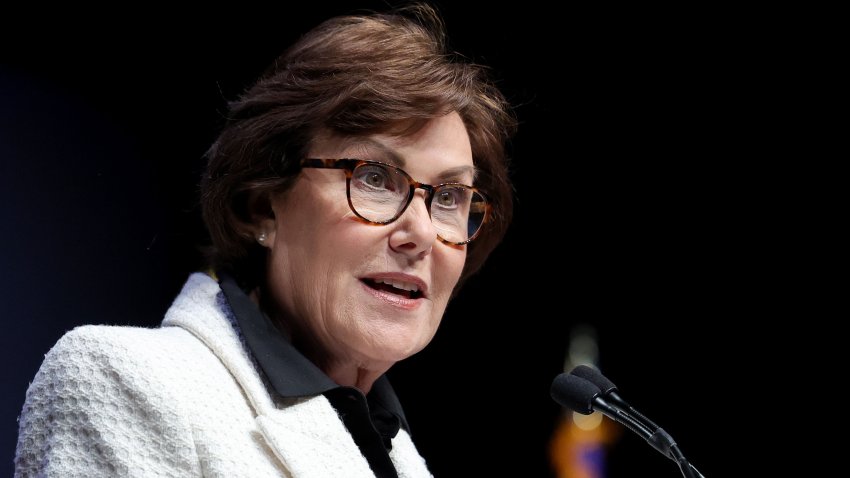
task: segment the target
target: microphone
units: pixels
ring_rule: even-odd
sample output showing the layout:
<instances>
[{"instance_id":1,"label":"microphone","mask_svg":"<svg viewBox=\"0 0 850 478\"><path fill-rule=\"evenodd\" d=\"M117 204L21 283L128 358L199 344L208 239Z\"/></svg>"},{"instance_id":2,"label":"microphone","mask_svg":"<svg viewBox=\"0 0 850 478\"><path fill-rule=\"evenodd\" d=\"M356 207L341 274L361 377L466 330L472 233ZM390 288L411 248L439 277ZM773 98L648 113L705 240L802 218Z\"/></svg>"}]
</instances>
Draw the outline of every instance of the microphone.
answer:
<instances>
[{"instance_id":1,"label":"microphone","mask_svg":"<svg viewBox=\"0 0 850 478\"><path fill-rule=\"evenodd\" d=\"M617 406L630 413L650 430L655 431L661 428L639 412L622 398L618 393L616 385L595 368L585 365L578 365L569 373L582 378L597 386L601 391L601 395Z\"/></svg>"},{"instance_id":2,"label":"microphone","mask_svg":"<svg viewBox=\"0 0 850 478\"><path fill-rule=\"evenodd\" d=\"M556 377L552 384L551 391L552 398L558 403L581 414L588 415L596 410L601 412L610 418L625 426L646 440L655 448L665 456L670 457L669 447L663 438L666 434L655 436L656 430L650 429L647 425L616 405L607 401L603 396L602 390L597 385L586 379L574 374L562 373Z\"/></svg>"},{"instance_id":3,"label":"microphone","mask_svg":"<svg viewBox=\"0 0 850 478\"><path fill-rule=\"evenodd\" d=\"M671 436L665 431L625 402L617 393L614 384L600 373L589 367L581 366L580 370L558 375L553 381L550 392L554 401L581 414L587 415L596 410L623 425L646 440L654 448L664 455L677 463L686 478L704 478L702 474L686 460ZM581 375L589 375L594 380L589 380ZM589 369L591 373L584 369Z\"/></svg>"}]
</instances>

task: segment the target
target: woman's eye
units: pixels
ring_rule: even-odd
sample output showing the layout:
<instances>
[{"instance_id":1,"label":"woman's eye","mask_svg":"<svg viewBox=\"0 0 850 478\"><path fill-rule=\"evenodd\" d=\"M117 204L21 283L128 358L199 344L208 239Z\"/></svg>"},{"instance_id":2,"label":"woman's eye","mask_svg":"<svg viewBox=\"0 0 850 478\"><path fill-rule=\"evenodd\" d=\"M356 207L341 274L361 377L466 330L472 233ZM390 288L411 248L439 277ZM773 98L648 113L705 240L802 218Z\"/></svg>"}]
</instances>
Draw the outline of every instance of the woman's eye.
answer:
<instances>
[{"instance_id":1,"label":"woman's eye","mask_svg":"<svg viewBox=\"0 0 850 478\"><path fill-rule=\"evenodd\" d=\"M365 181L368 185L377 188L383 188L385 185L385 177L377 172L372 172L367 174Z\"/></svg>"},{"instance_id":2,"label":"woman's eye","mask_svg":"<svg viewBox=\"0 0 850 478\"><path fill-rule=\"evenodd\" d=\"M361 187L367 188L373 190L394 190L395 188L388 171L381 167L371 166L363 166L355 171L355 179L360 183Z\"/></svg>"},{"instance_id":3,"label":"woman's eye","mask_svg":"<svg viewBox=\"0 0 850 478\"><path fill-rule=\"evenodd\" d=\"M452 208L457 206L457 198L453 191L440 191L436 198L439 206L443 208Z\"/></svg>"}]
</instances>

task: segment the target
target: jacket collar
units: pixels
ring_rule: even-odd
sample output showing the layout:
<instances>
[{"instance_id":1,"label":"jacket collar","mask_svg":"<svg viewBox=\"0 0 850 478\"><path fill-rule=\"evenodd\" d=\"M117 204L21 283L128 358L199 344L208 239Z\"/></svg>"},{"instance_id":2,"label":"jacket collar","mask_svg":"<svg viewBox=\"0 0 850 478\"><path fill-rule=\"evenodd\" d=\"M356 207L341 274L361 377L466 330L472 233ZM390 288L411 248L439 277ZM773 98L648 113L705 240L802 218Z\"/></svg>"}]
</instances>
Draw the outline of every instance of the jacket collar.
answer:
<instances>
[{"instance_id":1,"label":"jacket collar","mask_svg":"<svg viewBox=\"0 0 850 478\"><path fill-rule=\"evenodd\" d=\"M217 282L206 274L194 273L189 277L183 289L165 315L162 325L180 327L195 335L218 357L242 388L254 412L259 434L292 476L316 478L333 477L374 477L370 467L328 400L322 395L307 398L286 400L284 406L278 408L266 389L235 327L233 314Z\"/></svg>"},{"instance_id":2,"label":"jacket collar","mask_svg":"<svg viewBox=\"0 0 850 478\"><path fill-rule=\"evenodd\" d=\"M245 347L235 324L235 319L225 296L216 280L204 273L193 273L166 314L162 326L180 327L193 334L215 354L243 389L246 398L254 411L258 434L292 476L303 478L354 478L375 476L334 409L325 396L319 395L309 398L285 398L280 407L276 406ZM430 477L429 471L413 445L407 432L402 430L393 440L392 458L401 476Z\"/></svg>"},{"instance_id":3,"label":"jacket collar","mask_svg":"<svg viewBox=\"0 0 850 478\"><path fill-rule=\"evenodd\" d=\"M233 321L232 314L217 282L205 273L193 273L189 277L182 290L166 313L162 325L180 327L190 332L205 344L217 356L243 389L256 414L263 414L274 408L273 402L253 364L235 328L231 325Z\"/></svg>"}]
</instances>

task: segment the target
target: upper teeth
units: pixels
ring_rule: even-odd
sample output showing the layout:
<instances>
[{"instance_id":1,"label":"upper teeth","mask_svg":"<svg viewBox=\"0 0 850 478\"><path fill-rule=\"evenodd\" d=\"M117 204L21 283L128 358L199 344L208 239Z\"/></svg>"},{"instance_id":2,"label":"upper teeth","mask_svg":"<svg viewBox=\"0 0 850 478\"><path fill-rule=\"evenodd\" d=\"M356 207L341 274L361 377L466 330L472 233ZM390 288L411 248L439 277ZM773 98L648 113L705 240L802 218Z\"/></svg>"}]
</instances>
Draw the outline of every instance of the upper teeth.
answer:
<instances>
[{"instance_id":1,"label":"upper teeth","mask_svg":"<svg viewBox=\"0 0 850 478\"><path fill-rule=\"evenodd\" d=\"M390 285L396 288L409 291L416 292L420 289L417 285L413 284L390 279L375 279L375 283L382 283Z\"/></svg>"}]
</instances>

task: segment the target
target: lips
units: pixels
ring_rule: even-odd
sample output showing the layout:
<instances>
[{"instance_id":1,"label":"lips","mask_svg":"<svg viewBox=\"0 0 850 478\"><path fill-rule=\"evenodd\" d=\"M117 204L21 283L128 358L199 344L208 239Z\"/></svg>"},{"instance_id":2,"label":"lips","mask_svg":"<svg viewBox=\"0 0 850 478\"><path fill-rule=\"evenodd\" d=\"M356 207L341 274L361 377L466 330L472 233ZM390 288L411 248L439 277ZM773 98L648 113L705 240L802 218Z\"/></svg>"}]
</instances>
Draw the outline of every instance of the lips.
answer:
<instances>
[{"instance_id":1,"label":"lips","mask_svg":"<svg viewBox=\"0 0 850 478\"><path fill-rule=\"evenodd\" d=\"M413 300L427 297L427 286L424 281L415 276L399 273L389 273L360 278L362 282L372 289L399 296L404 298Z\"/></svg>"}]
</instances>

